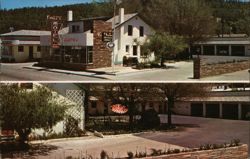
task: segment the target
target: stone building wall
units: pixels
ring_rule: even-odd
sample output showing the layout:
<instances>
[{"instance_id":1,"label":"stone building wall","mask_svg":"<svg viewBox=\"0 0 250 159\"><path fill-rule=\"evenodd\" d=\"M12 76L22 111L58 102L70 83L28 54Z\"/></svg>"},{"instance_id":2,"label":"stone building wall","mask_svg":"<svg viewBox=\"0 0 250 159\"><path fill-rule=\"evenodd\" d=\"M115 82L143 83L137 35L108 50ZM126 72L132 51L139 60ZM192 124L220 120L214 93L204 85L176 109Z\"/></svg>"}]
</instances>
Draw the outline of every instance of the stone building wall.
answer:
<instances>
[{"instance_id":1,"label":"stone building wall","mask_svg":"<svg viewBox=\"0 0 250 159\"><path fill-rule=\"evenodd\" d=\"M107 48L106 44L108 43L102 41L102 33L105 32L112 32L112 24L111 22L107 22L100 20L94 20L93 25L94 42L93 47L93 63L92 68L111 67L112 63L112 49Z\"/></svg>"},{"instance_id":2,"label":"stone building wall","mask_svg":"<svg viewBox=\"0 0 250 159\"><path fill-rule=\"evenodd\" d=\"M230 73L238 71L245 70L250 68L250 61L249 59L240 61L229 61L214 63L210 64L205 62L202 58L195 58L194 61L194 79L197 79L210 76L214 76L223 74Z\"/></svg>"}]
</instances>

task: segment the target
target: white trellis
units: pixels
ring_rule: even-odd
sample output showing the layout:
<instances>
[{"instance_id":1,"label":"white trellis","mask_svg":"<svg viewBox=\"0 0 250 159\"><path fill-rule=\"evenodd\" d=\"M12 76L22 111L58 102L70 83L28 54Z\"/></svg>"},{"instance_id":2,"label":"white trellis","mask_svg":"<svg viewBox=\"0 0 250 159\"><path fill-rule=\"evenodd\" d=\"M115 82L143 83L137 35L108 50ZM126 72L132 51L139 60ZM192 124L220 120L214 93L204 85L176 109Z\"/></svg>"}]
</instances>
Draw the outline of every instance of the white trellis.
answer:
<instances>
[{"instance_id":1,"label":"white trellis","mask_svg":"<svg viewBox=\"0 0 250 159\"><path fill-rule=\"evenodd\" d=\"M67 114L74 118L75 119L79 121L78 126L80 129L84 130L84 95L85 95L84 91L80 90L66 90L66 98L73 102L74 104L75 102L75 105L68 109Z\"/></svg>"}]
</instances>

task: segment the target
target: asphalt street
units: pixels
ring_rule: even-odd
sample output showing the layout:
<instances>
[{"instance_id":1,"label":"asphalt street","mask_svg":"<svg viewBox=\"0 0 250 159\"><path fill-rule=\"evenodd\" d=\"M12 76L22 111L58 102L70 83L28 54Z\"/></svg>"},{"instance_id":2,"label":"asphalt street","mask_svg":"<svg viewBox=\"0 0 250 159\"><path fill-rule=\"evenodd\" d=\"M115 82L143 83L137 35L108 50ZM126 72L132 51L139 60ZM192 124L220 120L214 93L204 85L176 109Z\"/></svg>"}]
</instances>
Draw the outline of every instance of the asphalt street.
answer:
<instances>
[{"instance_id":1,"label":"asphalt street","mask_svg":"<svg viewBox=\"0 0 250 159\"><path fill-rule=\"evenodd\" d=\"M1 68L0 81L94 81L105 80L105 78L90 77L86 76L81 76L68 74L51 72L44 70L39 71L37 70L29 69L25 69L24 67L33 65L33 63L20 63L16 64L1 64Z\"/></svg>"},{"instance_id":2,"label":"asphalt street","mask_svg":"<svg viewBox=\"0 0 250 159\"><path fill-rule=\"evenodd\" d=\"M63 81L86 82L115 81L125 81L127 82L132 81L136 81L141 82L139 81L158 82L167 82L165 81L174 82L184 81L187 82L212 81L216 82L235 81L241 82L239 81L245 82L250 80L250 75L248 70L239 71L237 72L224 74L200 79L200 80L193 79L193 63L191 62L182 61L182 62L171 63L167 63L168 69L159 69L151 71L141 71L135 72L116 75L98 74L91 74L87 72L83 72L82 75L77 75L68 73L64 73L52 72L46 69L37 70L35 69L28 69L25 67L30 67L35 63L26 63L8 64L2 63L1 68L0 81Z\"/></svg>"}]
</instances>

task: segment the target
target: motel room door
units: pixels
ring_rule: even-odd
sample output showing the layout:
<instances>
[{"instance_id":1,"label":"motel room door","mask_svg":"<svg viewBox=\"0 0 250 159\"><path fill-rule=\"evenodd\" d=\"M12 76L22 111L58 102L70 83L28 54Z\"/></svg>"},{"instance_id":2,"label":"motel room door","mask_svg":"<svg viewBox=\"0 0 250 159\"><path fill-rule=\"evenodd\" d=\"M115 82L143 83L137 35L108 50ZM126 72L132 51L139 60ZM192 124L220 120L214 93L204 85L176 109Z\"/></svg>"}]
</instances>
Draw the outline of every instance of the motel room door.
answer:
<instances>
[{"instance_id":1,"label":"motel room door","mask_svg":"<svg viewBox=\"0 0 250 159\"><path fill-rule=\"evenodd\" d=\"M29 58L30 60L33 59L33 46L29 46Z\"/></svg>"}]
</instances>

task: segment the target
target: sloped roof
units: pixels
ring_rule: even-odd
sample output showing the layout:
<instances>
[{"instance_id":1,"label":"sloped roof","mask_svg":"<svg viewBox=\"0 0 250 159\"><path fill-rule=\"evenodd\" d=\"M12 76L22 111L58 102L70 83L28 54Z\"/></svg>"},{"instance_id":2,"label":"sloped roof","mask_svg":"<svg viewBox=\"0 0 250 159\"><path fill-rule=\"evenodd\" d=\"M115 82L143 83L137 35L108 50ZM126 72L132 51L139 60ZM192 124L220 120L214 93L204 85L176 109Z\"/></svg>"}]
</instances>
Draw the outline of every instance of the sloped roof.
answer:
<instances>
[{"instance_id":1,"label":"sloped roof","mask_svg":"<svg viewBox=\"0 0 250 159\"><path fill-rule=\"evenodd\" d=\"M34 30L17 30L19 31L8 32L10 33L1 34L0 36L36 36L49 35L50 33L50 31L46 31Z\"/></svg>"},{"instance_id":2,"label":"sloped roof","mask_svg":"<svg viewBox=\"0 0 250 159\"><path fill-rule=\"evenodd\" d=\"M130 14L125 14L124 17L124 22L123 23L119 23L119 15L116 16L111 18L112 19L107 20L107 22L112 22L112 27L114 27L114 20L115 22L115 27L117 27L123 24L133 18L137 16L139 14L137 13L134 13Z\"/></svg>"}]
</instances>

